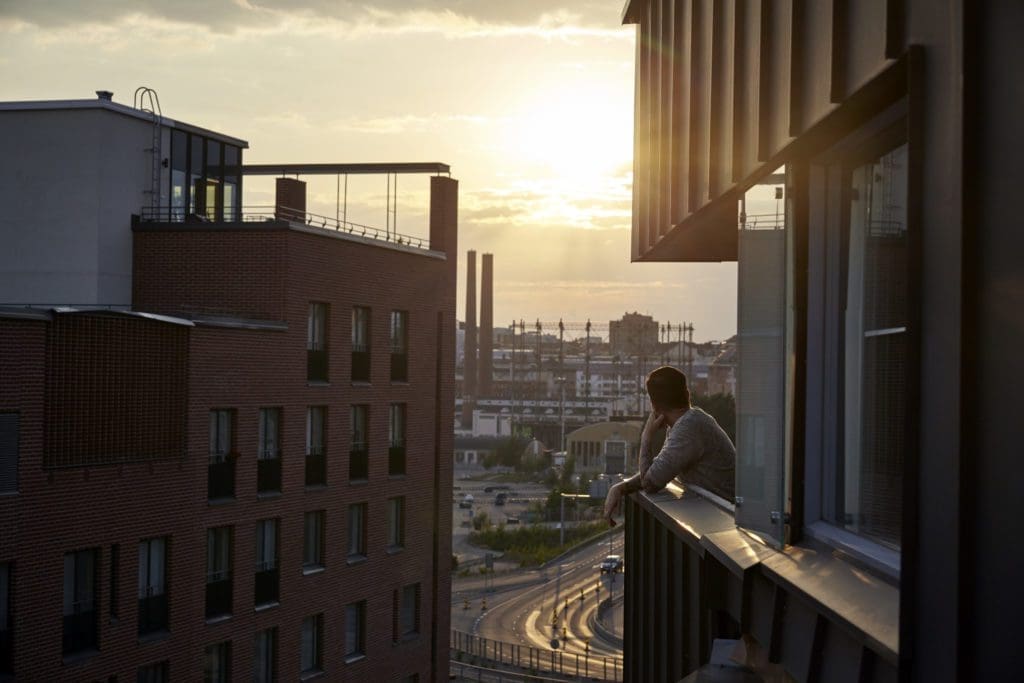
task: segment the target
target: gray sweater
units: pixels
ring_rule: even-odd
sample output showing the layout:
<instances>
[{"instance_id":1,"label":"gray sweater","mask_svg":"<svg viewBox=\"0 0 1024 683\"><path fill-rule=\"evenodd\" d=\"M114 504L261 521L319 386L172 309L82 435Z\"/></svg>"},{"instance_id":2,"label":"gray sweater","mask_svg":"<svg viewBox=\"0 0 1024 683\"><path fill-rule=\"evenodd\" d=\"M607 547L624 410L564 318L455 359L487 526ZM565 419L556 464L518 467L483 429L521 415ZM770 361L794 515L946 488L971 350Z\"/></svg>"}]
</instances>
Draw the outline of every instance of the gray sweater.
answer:
<instances>
[{"instance_id":1,"label":"gray sweater","mask_svg":"<svg viewBox=\"0 0 1024 683\"><path fill-rule=\"evenodd\" d=\"M736 450L728 436L713 417L698 407L691 407L668 431L660 452L652 458L651 450L648 444L641 443L640 472L626 482L625 491L632 492L643 488L650 492L660 490L674 477L684 484L688 483L697 485L733 502L735 494L735 470Z\"/></svg>"}]
</instances>

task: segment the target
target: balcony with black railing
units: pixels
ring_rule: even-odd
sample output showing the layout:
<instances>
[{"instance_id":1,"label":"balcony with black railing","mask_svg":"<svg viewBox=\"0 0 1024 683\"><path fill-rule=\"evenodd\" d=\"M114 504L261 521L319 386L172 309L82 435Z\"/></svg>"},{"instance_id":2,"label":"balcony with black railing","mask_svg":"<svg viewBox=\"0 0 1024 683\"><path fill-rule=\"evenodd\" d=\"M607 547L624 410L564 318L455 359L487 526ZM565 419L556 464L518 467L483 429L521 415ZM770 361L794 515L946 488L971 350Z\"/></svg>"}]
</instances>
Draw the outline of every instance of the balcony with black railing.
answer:
<instances>
[{"instance_id":1,"label":"balcony with black railing","mask_svg":"<svg viewBox=\"0 0 1024 683\"><path fill-rule=\"evenodd\" d=\"M155 593L151 591L149 595L138 600L138 635L143 635L166 631L169 623L168 597L166 593Z\"/></svg>"},{"instance_id":2,"label":"balcony with black railing","mask_svg":"<svg viewBox=\"0 0 1024 683\"><path fill-rule=\"evenodd\" d=\"M259 494L276 493L281 492L281 474L282 468L280 456L276 454L268 454L258 460L257 465L257 488Z\"/></svg>"},{"instance_id":3,"label":"balcony with black railing","mask_svg":"<svg viewBox=\"0 0 1024 683\"><path fill-rule=\"evenodd\" d=\"M305 458L305 484L307 487L314 486L321 486L326 485L327 474L326 461L326 456L323 448L310 449Z\"/></svg>"},{"instance_id":4,"label":"balcony with black railing","mask_svg":"<svg viewBox=\"0 0 1024 683\"><path fill-rule=\"evenodd\" d=\"M62 649L64 656L98 649L97 613L92 605L86 608L75 604L74 613L63 617L63 628Z\"/></svg>"},{"instance_id":5,"label":"balcony with black railing","mask_svg":"<svg viewBox=\"0 0 1024 683\"><path fill-rule=\"evenodd\" d=\"M368 447L364 444L359 445L354 445L350 452L349 479L352 481L364 481L368 479Z\"/></svg>"},{"instance_id":6,"label":"balcony with black railing","mask_svg":"<svg viewBox=\"0 0 1024 683\"><path fill-rule=\"evenodd\" d=\"M354 349L352 352L351 381L356 382L370 382L371 355L369 349Z\"/></svg>"},{"instance_id":7,"label":"balcony with black railing","mask_svg":"<svg viewBox=\"0 0 1024 683\"><path fill-rule=\"evenodd\" d=\"M275 563L265 563L257 569L255 576L255 605L258 606L276 603L279 598L279 570Z\"/></svg>"},{"instance_id":8,"label":"balcony with black railing","mask_svg":"<svg viewBox=\"0 0 1024 683\"><path fill-rule=\"evenodd\" d=\"M211 619L231 615L232 611L233 581L228 573L218 573L207 576L205 599L205 615L207 619Z\"/></svg>"},{"instance_id":9,"label":"balcony with black railing","mask_svg":"<svg viewBox=\"0 0 1024 683\"><path fill-rule=\"evenodd\" d=\"M392 351L390 359L390 377L392 382L408 382L408 354L404 352L400 352Z\"/></svg>"},{"instance_id":10,"label":"balcony with black railing","mask_svg":"<svg viewBox=\"0 0 1024 683\"><path fill-rule=\"evenodd\" d=\"M400 445L393 445L389 447L388 468L388 472L389 476L402 475L406 474L406 449L403 443Z\"/></svg>"},{"instance_id":11,"label":"balcony with black railing","mask_svg":"<svg viewBox=\"0 0 1024 683\"><path fill-rule=\"evenodd\" d=\"M210 456L208 467L208 500L214 500L231 499L235 497L235 458L231 455L223 455L217 454Z\"/></svg>"},{"instance_id":12,"label":"balcony with black railing","mask_svg":"<svg viewBox=\"0 0 1024 683\"><path fill-rule=\"evenodd\" d=\"M328 382L328 354L326 349L307 349L307 381L312 382Z\"/></svg>"}]
</instances>

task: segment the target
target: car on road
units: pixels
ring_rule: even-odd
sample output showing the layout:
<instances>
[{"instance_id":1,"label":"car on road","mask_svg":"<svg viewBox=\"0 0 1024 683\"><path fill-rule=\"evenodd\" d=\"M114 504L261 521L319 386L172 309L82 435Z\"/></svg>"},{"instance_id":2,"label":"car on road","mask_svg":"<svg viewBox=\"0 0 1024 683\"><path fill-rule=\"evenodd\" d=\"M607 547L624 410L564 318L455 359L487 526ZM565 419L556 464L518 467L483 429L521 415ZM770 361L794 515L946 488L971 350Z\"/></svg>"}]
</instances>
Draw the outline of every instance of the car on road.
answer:
<instances>
[{"instance_id":1,"label":"car on road","mask_svg":"<svg viewBox=\"0 0 1024 683\"><path fill-rule=\"evenodd\" d=\"M471 509L473 505L474 501L474 497L470 494L466 494L463 499L459 503L459 508L464 509Z\"/></svg>"},{"instance_id":2,"label":"car on road","mask_svg":"<svg viewBox=\"0 0 1024 683\"><path fill-rule=\"evenodd\" d=\"M608 555L600 564L601 573L617 573L623 569L623 561L621 555Z\"/></svg>"},{"instance_id":3,"label":"car on road","mask_svg":"<svg viewBox=\"0 0 1024 683\"><path fill-rule=\"evenodd\" d=\"M507 493L501 492L496 495L494 502L494 506L501 506L505 505L507 498Z\"/></svg>"}]
</instances>

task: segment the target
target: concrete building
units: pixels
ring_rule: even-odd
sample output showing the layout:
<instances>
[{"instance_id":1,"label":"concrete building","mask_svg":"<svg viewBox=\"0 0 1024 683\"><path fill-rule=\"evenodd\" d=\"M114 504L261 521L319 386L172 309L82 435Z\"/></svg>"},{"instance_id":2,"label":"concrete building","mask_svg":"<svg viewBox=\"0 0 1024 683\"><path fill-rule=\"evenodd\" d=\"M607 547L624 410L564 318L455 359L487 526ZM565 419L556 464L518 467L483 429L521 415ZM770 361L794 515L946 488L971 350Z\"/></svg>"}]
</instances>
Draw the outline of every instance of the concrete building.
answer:
<instances>
[{"instance_id":1,"label":"concrete building","mask_svg":"<svg viewBox=\"0 0 1024 683\"><path fill-rule=\"evenodd\" d=\"M618 320L609 321L609 341L611 353L643 357L660 354L659 323L650 316L634 313L625 313L622 318Z\"/></svg>"},{"instance_id":2,"label":"concrete building","mask_svg":"<svg viewBox=\"0 0 1024 683\"><path fill-rule=\"evenodd\" d=\"M101 99L85 102L7 103L0 106L0 140L4 149L53 138L67 144L42 145L0 171L0 192L8 211L1 228L3 244L18 244L17 259L4 249L0 317L0 673L21 680L279 680L323 675L325 680L447 680L448 657L457 186L443 164L291 166L284 173L431 172L430 238L348 230L349 224L326 225L304 212L304 183L282 177L275 209L249 213L236 194L243 176L266 168L210 163L246 143ZM161 203L150 203L149 169L154 168ZM74 250L54 246L78 225Z\"/></svg>"},{"instance_id":3,"label":"concrete building","mask_svg":"<svg viewBox=\"0 0 1024 683\"><path fill-rule=\"evenodd\" d=\"M604 422L585 426L570 433L566 438L566 452L575 458L575 468L577 472L589 474L631 474L637 471L640 439L643 425L637 422Z\"/></svg>"},{"instance_id":4,"label":"concrete building","mask_svg":"<svg viewBox=\"0 0 1024 683\"><path fill-rule=\"evenodd\" d=\"M1024 238L1017 221L1024 143L1018 129L1024 98L1018 73L1024 58L1021 3L895 0L853 2L627 1L623 21L637 26L635 148L632 254L633 261L738 261L737 442L736 500L726 502L674 487L667 496L634 495L626 507L625 681L677 681L729 653L742 636L745 661L760 673L800 681L993 681L1018 679L1017 637L1024 601L1019 585L1024 518L1018 510L1020 432L1017 404L1008 390L1024 380L1020 287ZM757 185L775 184L782 209L775 221L756 220Z\"/></svg>"}]
</instances>

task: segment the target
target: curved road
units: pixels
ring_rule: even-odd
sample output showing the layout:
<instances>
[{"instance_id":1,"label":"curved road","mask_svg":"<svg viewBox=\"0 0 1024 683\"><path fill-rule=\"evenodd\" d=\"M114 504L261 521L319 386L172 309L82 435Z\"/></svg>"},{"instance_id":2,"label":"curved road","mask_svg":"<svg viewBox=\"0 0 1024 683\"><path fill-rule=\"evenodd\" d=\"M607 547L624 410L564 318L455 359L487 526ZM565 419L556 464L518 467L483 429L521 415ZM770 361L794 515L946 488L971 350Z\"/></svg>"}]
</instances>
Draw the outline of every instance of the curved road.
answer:
<instances>
[{"instance_id":1,"label":"curved road","mask_svg":"<svg viewBox=\"0 0 1024 683\"><path fill-rule=\"evenodd\" d=\"M598 637L588 623L594 615L599 601L622 591L623 576L601 575L598 564L608 554L622 554L622 533L615 533L610 537L590 544L568 555L545 570L525 570L497 576L493 581L492 592L484 592L482 579L456 581L453 587L453 627L487 638L520 645L550 650L552 637L557 636L559 650L571 654L586 655L589 640L589 656L615 658L621 664L621 647ZM465 599L471 600L476 613L462 609ZM488 610L479 612L480 600L487 597ZM557 627L552 626L553 616L557 618Z\"/></svg>"}]
</instances>

